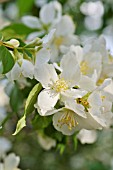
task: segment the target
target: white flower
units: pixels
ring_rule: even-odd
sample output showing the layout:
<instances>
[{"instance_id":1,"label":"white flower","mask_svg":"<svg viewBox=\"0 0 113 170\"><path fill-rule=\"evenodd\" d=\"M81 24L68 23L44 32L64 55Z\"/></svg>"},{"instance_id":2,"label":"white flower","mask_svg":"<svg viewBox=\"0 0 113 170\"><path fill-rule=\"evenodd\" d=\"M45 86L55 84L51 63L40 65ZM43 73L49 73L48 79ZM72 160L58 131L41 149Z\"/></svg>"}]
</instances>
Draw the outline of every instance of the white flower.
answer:
<instances>
[{"instance_id":1,"label":"white flower","mask_svg":"<svg viewBox=\"0 0 113 170\"><path fill-rule=\"evenodd\" d=\"M9 104L9 98L6 94L4 89L5 87L5 86L1 81L0 83L0 107L2 107Z\"/></svg>"},{"instance_id":2,"label":"white flower","mask_svg":"<svg viewBox=\"0 0 113 170\"><path fill-rule=\"evenodd\" d=\"M91 144L95 142L96 142L97 138L97 132L94 130L89 130L84 129L80 130L80 131L77 135L77 137L80 141L82 144Z\"/></svg>"},{"instance_id":3,"label":"white flower","mask_svg":"<svg viewBox=\"0 0 113 170\"><path fill-rule=\"evenodd\" d=\"M22 17L22 22L29 27L32 28L38 29L38 31L33 34L31 33L29 36L29 38L34 38L39 35L40 32L42 35L46 33L50 30L51 30L52 25L58 22L58 21L61 16L62 12L62 8L59 2L55 1L53 2L49 2L51 3L46 4L41 8L39 16L40 16L39 18L32 16L26 16Z\"/></svg>"},{"instance_id":4,"label":"white flower","mask_svg":"<svg viewBox=\"0 0 113 170\"><path fill-rule=\"evenodd\" d=\"M61 16L62 12L62 8L59 2L55 1L54 2L50 2L50 3L44 5L41 9L40 14L40 18L42 22L42 23L47 24L49 24L55 22L55 19L57 19Z\"/></svg>"},{"instance_id":5,"label":"white flower","mask_svg":"<svg viewBox=\"0 0 113 170\"><path fill-rule=\"evenodd\" d=\"M11 148L11 142L4 137L0 137L0 157L5 156L3 155L7 153L5 152L8 152ZM1 170L1 169L0 168L0 170Z\"/></svg>"},{"instance_id":6,"label":"white flower","mask_svg":"<svg viewBox=\"0 0 113 170\"><path fill-rule=\"evenodd\" d=\"M95 91L89 96L88 101L88 102L90 106L88 110L88 111L95 120L103 127L109 127L111 124L111 118L113 117L112 108L113 99L113 95L112 95L109 93L102 90L103 91Z\"/></svg>"},{"instance_id":7,"label":"white flower","mask_svg":"<svg viewBox=\"0 0 113 170\"><path fill-rule=\"evenodd\" d=\"M29 61L25 59L21 59L17 60L17 61L13 67L11 71L6 74L7 78L12 81L17 80L22 76L26 78L28 78L32 79L33 78L34 70L34 65Z\"/></svg>"},{"instance_id":8,"label":"white flower","mask_svg":"<svg viewBox=\"0 0 113 170\"><path fill-rule=\"evenodd\" d=\"M53 120L53 124L57 130L61 131L64 134L70 135L74 133L75 131L83 128L89 130L96 129L100 129L108 127L111 125L111 119L113 116L112 109L113 95L112 95L109 93L102 90L102 89L106 87L106 85L111 81L107 80L99 87L97 87L95 91L91 92L82 91L78 89L71 91L72 93L71 95L63 94L63 101L65 104L65 108L64 110L61 110L61 109L55 112L54 113ZM69 109L66 111L65 109ZM70 132L69 130L70 128Z\"/></svg>"},{"instance_id":9,"label":"white flower","mask_svg":"<svg viewBox=\"0 0 113 170\"><path fill-rule=\"evenodd\" d=\"M0 163L0 170L21 170L17 168L19 164L20 160L20 158L13 153L10 154L3 159L3 163Z\"/></svg>"},{"instance_id":10,"label":"white flower","mask_svg":"<svg viewBox=\"0 0 113 170\"><path fill-rule=\"evenodd\" d=\"M57 75L57 74L53 65L51 64L44 64L40 67L36 69L35 70L35 79L37 79L42 85L45 90L44 90L39 94L37 102L38 103L34 106L37 107L40 114L44 116L45 115L49 114L48 112L52 110L56 104L59 99L60 99L60 95L61 95L67 91L68 91L73 87L74 87L79 80L80 78L80 71L76 58L73 54L74 53L69 53L63 57L61 61L61 67L62 71L60 75ZM67 56L69 55L70 57Z\"/></svg>"},{"instance_id":11,"label":"white flower","mask_svg":"<svg viewBox=\"0 0 113 170\"><path fill-rule=\"evenodd\" d=\"M53 116L53 125L55 128L57 130L61 132L65 135L71 135L75 133L75 131L77 131L83 129L90 129L88 130L95 129L100 129L101 127L101 125L96 121L92 117L89 113L87 113L87 117L83 117L83 115L81 116L77 114L79 113L75 112L66 106L66 107L59 110L55 112L55 114Z\"/></svg>"},{"instance_id":12,"label":"white flower","mask_svg":"<svg viewBox=\"0 0 113 170\"><path fill-rule=\"evenodd\" d=\"M62 45L69 46L72 44L76 44L75 45L80 43L79 40L79 38L75 35L74 34L75 30L75 26L73 21L72 20L70 16L66 15L65 15L61 17L58 23L53 26L53 28L57 29L56 30L54 36L54 38L52 42L50 47L51 51L51 61L54 62L59 61L58 55L59 57L60 48Z\"/></svg>"},{"instance_id":13,"label":"white flower","mask_svg":"<svg viewBox=\"0 0 113 170\"><path fill-rule=\"evenodd\" d=\"M77 46L71 45L70 48L66 48L65 46L62 46L63 53L68 52L66 51L70 51L74 53L76 57L79 64L80 69L81 73L81 78L78 84L79 87L85 89L83 90L91 91L95 89L96 88L96 84L97 80L100 76L102 67L102 57L100 53L98 52L89 52L86 54L85 55L84 50L81 46Z\"/></svg>"},{"instance_id":14,"label":"white flower","mask_svg":"<svg viewBox=\"0 0 113 170\"><path fill-rule=\"evenodd\" d=\"M42 135L38 134L38 141L41 147L46 150L50 150L51 148L56 146L56 141L53 139L45 135Z\"/></svg>"},{"instance_id":15,"label":"white flower","mask_svg":"<svg viewBox=\"0 0 113 170\"><path fill-rule=\"evenodd\" d=\"M87 57L89 53L97 53L101 54L102 59L101 64L100 63L101 68L99 72L99 75L97 70L97 79L96 81L97 85L101 85L106 78L110 78L111 77L112 79L113 75L113 58L109 52L106 47L106 42L103 36L101 36L97 39L93 39L93 40L88 42L84 47L84 52ZM94 66L92 66L92 68L95 66L98 65L99 67L99 63L101 62L99 62L99 58L97 58L96 56L95 60L96 58L98 59L94 61L97 61L98 61L97 63L94 62Z\"/></svg>"}]
</instances>

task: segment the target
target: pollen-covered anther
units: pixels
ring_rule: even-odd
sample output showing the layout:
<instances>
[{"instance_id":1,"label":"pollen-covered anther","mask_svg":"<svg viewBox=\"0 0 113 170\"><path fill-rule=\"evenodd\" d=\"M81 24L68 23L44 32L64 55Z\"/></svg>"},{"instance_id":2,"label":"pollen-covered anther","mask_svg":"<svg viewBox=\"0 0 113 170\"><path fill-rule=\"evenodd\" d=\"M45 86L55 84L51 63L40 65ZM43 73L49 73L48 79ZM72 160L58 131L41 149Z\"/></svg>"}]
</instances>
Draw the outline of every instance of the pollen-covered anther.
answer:
<instances>
[{"instance_id":1,"label":"pollen-covered anther","mask_svg":"<svg viewBox=\"0 0 113 170\"><path fill-rule=\"evenodd\" d=\"M83 75L86 75L88 73L89 67L87 62L86 61L82 61L80 64L80 69Z\"/></svg>"},{"instance_id":2,"label":"pollen-covered anther","mask_svg":"<svg viewBox=\"0 0 113 170\"><path fill-rule=\"evenodd\" d=\"M69 88L68 85L64 79L63 78L58 80L54 83L54 84L52 88L57 92L59 92L67 90Z\"/></svg>"},{"instance_id":3,"label":"pollen-covered anther","mask_svg":"<svg viewBox=\"0 0 113 170\"><path fill-rule=\"evenodd\" d=\"M78 125L78 122L76 121L74 116L73 113L69 112L65 112L67 113L64 113L58 121L59 124L60 122L60 129L63 125L67 125L69 130L73 130L71 129L75 127Z\"/></svg>"},{"instance_id":4,"label":"pollen-covered anther","mask_svg":"<svg viewBox=\"0 0 113 170\"><path fill-rule=\"evenodd\" d=\"M84 98L80 98L76 99L77 103L80 104L82 104L87 110L90 106L89 103L86 98L82 97Z\"/></svg>"}]
</instances>

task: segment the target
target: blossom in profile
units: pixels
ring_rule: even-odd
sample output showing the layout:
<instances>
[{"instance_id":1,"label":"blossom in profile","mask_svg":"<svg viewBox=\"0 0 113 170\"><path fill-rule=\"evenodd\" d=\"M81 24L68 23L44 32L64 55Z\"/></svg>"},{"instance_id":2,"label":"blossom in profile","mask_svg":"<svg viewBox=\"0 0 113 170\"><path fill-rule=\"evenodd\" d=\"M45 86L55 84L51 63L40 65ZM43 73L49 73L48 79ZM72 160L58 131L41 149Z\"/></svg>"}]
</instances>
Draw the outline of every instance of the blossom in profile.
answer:
<instances>
[{"instance_id":1,"label":"blossom in profile","mask_svg":"<svg viewBox=\"0 0 113 170\"><path fill-rule=\"evenodd\" d=\"M18 167L20 160L20 158L13 153L12 153L8 155L3 158L3 162L0 162L0 170L20 170Z\"/></svg>"}]
</instances>

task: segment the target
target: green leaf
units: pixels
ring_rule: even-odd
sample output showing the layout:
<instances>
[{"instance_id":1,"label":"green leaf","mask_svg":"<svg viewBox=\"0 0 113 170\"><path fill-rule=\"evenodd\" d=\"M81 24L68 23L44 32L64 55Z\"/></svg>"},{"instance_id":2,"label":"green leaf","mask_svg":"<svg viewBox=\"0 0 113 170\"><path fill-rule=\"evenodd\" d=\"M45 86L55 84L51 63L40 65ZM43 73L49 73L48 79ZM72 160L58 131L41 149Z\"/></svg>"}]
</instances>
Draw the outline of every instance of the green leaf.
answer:
<instances>
[{"instance_id":1,"label":"green leaf","mask_svg":"<svg viewBox=\"0 0 113 170\"><path fill-rule=\"evenodd\" d=\"M34 128L34 129L38 130L41 129L45 129L47 126L48 128L48 126L52 121L52 120L51 116L46 116L48 117L44 116L40 116L40 115L36 113L36 115L32 122L32 124Z\"/></svg>"},{"instance_id":2,"label":"green leaf","mask_svg":"<svg viewBox=\"0 0 113 170\"><path fill-rule=\"evenodd\" d=\"M6 40L13 38L19 39L17 38L22 39L23 39L29 34L37 30L35 29L33 29L26 26L22 23L12 23L14 24L9 24L11 25L7 26L1 30L1 32L3 36Z\"/></svg>"},{"instance_id":3,"label":"green leaf","mask_svg":"<svg viewBox=\"0 0 113 170\"><path fill-rule=\"evenodd\" d=\"M15 85L12 89L10 96L10 103L11 107L14 112L18 112L18 111L22 105L23 101L23 99L24 99L21 91L18 86L18 84L15 84Z\"/></svg>"},{"instance_id":4,"label":"green leaf","mask_svg":"<svg viewBox=\"0 0 113 170\"><path fill-rule=\"evenodd\" d=\"M19 11L20 16L21 16L27 13L28 11L29 13L32 8L34 3L34 0L17 0L17 4Z\"/></svg>"},{"instance_id":5,"label":"green leaf","mask_svg":"<svg viewBox=\"0 0 113 170\"><path fill-rule=\"evenodd\" d=\"M14 60L11 54L6 47L2 46L0 46L0 61L2 61L3 68L2 73L4 74L10 71L14 65Z\"/></svg>"},{"instance_id":6,"label":"green leaf","mask_svg":"<svg viewBox=\"0 0 113 170\"><path fill-rule=\"evenodd\" d=\"M36 102L38 93L39 93L42 88L41 84L39 83L35 85L31 91L26 101L25 107L25 111L23 117L18 121L17 125L16 130L13 135L16 135L22 128L26 126L26 118L27 114L31 113L34 109L34 105Z\"/></svg>"},{"instance_id":7,"label":"green leaf","mask_svg":"<svg viewBox=\"0 0 113 170\"><path fill-rule=\"evenodd\" d=\"M4 39L3 38L2 34L0 32L0 40Z\"/></svg>"},{"instance_id":8,"label":"green leaf","mask_svg":"<svg viewBox=\"0 0 113 170\"><path fill-rule=\"evenodd\" d=\"M29 95L26 101L25 108L25 114L27 114L31 113L34 109L34 104L35 104L37 99L37 95L38 95L42 88L42 85L39 83L35 85L29 94Z\"/></svg>"},{"instance_id":9,"label":"green leaf","mask_svg":"<svg viewBox=\"0 0 113 170\"><path fill-rule=\"evenodd\" d=\"M18 134L22 128L24 128L26 125L26 116L25 115L18 121L17 125L16 130L13 134L14 135Z\"/></svg>"}]
</instances>

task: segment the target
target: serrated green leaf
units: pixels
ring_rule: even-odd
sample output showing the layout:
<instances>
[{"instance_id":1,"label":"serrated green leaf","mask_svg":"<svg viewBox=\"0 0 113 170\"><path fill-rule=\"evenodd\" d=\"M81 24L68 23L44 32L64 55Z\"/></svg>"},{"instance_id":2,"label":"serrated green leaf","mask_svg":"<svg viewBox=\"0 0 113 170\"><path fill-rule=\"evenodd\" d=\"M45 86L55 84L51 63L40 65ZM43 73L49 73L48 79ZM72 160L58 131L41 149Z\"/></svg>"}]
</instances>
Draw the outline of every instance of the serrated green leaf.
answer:
<instances>
[{"instance_id":1,"label":"serrated green leaf","mask_svg":"<svg viewBox=\"0 0 113 170\"><path fill-rule=\"evenodd\" d=\"M21 130L22 129L26 126L26 116L25 115L18 121L17 126L15 132L14 131L13 135L17 135Z\"/></svg>"},{"instance_id":2,"label":"serrated green leaf","mask_svg":"<svg viewBox=\"0 0 113 170\"><path fill-rule=\"evenodd\" d=\"M38 93L41 91L42 87L43 86L39 83L35 85L29 94L29 95L26 101L25 108L25 114L27 114L31 113L34 109L34 105L36 102Z\"/></svg>"},{"instance_id":3,"label":"serrated green leaf","mask_svg":"<svg viewBox=\"0 0 113 170\"><path fill-rule=\"evenodd\" d=\"M2 61L3 69L2 73L4 74L10 71L14 65L14 60L11 54L6 47L2 46L0 46L0 61Z\"/></svg>"}]
</instances>

